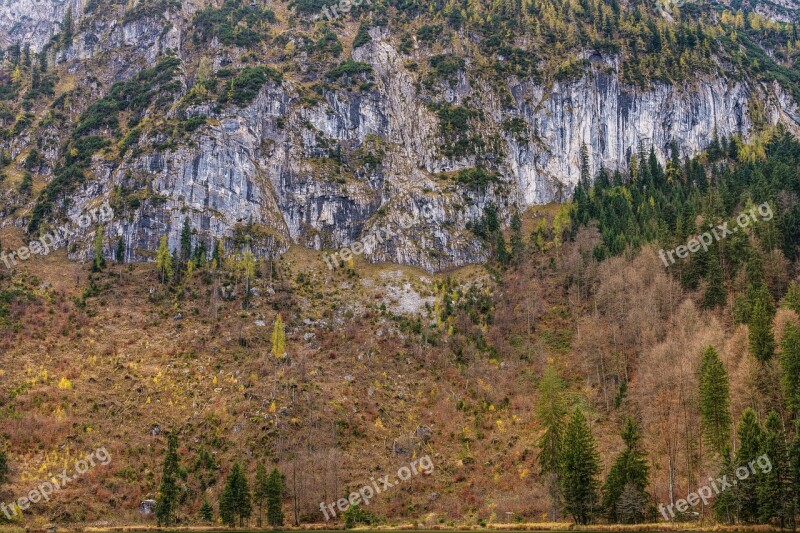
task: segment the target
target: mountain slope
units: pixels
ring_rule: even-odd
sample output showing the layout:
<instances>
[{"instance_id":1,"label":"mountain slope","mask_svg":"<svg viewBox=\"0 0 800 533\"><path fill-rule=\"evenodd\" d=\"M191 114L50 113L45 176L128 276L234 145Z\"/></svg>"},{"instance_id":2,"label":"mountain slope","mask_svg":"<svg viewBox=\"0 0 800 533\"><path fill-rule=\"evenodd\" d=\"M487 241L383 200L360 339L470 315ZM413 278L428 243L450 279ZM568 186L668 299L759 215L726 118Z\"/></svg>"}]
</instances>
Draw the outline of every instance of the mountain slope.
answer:
<instances>
[{"instance_id":1,"label":"mountain slope","mask_svg":"<svg viewBox=\"0 0 800 533\"><path fill-rule=\"evenodd\" d=\"M223 4L150 0L131 5L99 0L70 10L73 22L38 51L41 39L31 41L30 53L11 47L6 54L6 150L13 161L4 187L18 188L24 176L23 162L35 147L44 159L33 171L33 195L7 191L6 225L25 226L33 235L64 215L75 216L98 199L107 200L127 214L107 227L105 253L109 256L121 237L129 260L147 260L163 233L174 250L186 217L209 252L216 238L231 248L240 225L257 225L263 238L253 245L259 255L275 255L292 243L318 248L337 248L410 216L411 229L366 248L369 259L421 266L430 271L486 260L488 249L476 244L469 229L495 206L506 224L513 209L567 197L578 179L584 145L591 170L625 168L632 155L652 145L662 162L674 142L682 155L698 153L716 136L749 136L752 131L780 123L797 130L797 34L791 25L691 4L664 19L658 10L634 3L497 2L488 6L450 2L431 9L432 19L421 20L422 7L413 3L366 3L330 21L317 17L328 3L260 4L229 0ZM38 31L36 23L22 21L9 38ZM65 5L41 12L54 26ZM87 257L87 241L72 256Z\"/></svg>"}]
</instances>

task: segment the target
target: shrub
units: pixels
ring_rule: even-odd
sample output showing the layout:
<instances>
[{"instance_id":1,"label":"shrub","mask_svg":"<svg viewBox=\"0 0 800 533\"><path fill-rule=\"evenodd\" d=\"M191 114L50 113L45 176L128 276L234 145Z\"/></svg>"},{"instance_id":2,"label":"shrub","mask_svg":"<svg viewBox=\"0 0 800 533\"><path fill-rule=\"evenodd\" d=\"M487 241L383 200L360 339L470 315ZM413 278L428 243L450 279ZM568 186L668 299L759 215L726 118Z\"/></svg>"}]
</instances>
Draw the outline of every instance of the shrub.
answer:
<instances>
[{"instance_id":1,"label":"shrub","mask_svg":"<svg viewBox=\"0 0 800 533\"><path fill-rule=\"evenodd\" d=\"M373 69L369 64L358 62L351 59L348 59L327 73L326 78L332 81L336 81L343 77L349 78L358 74L371 73Z\"/></svg>"},{"instance_id":2,"label":"shrub","mask_svg":"<svg viewBox=\"0 0 800 533\"><path fill-rule=\"evenodd\" d=\"M282 74L274 69L259 66L257 67L246 67L235 77L230 82L230 90L220 98L222 103L230 100L240 107L247 105L253 100L269 78L276 83L282 82Z\"/></svg>"}]
</instances>

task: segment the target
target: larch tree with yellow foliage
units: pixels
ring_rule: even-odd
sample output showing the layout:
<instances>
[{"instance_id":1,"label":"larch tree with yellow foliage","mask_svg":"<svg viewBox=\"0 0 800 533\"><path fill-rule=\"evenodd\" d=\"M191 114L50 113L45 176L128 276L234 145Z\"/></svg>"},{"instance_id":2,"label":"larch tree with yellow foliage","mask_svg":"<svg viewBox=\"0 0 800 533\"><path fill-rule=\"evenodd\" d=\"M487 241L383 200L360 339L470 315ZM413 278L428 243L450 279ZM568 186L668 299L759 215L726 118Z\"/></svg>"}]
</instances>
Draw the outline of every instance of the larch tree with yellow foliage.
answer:
<instances>
[{"instance_id":1,"label":"larch tree with yellow foliage","mask_svg":"<svg viewBox=\"0 0 800 533\"><path fill-rule=\"evenodd\" d=\"M286 349L285 328L284 323L280 314L279 313L275 319L272 336L272 350L271 352L276 358L281 359L286 356Z\"/></svg>"}]
</instances>

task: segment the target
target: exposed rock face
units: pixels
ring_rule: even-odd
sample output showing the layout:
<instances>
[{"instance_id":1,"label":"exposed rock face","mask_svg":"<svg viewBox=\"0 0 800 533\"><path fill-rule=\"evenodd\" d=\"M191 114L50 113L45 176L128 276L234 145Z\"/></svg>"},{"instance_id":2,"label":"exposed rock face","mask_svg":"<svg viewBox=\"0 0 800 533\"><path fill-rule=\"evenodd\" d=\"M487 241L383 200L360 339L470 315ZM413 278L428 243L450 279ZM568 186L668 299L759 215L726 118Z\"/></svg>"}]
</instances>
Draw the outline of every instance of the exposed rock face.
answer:
<instances>
[{"instance_id":1,"label":"exposed rock face","mask_svg":"<svg viewBox=\"0 0 800 533\"><path fill-rule=\"evenodd\" d=\"M23 43L30 43L32 51L37 52L49 41L52 36L60 30L60 25L64 18L68 6L72 7L75 20L78 18L83 1L79 0L3 0L0 4L0 46L5 47L16 42Z\"/></svg>"},{"instance_id":2,"label":"exposed rock face","mask_svg":"<svg viewBox=\"0 0 800 533\"><path fill-rule=\"evenodd\" d=\"M703 150L715 135L749 134L752 102L759 101L765 122L796 125L796 106L781 89L711 76L680 87L655 82L647 91L625 86L619 80L620 65L615 57L586 56L589 65L581 77L543 85L527 79L508 79L509 98L501 98L493 87L462 72L453 83L440 82L434 93L420 87L418 75L405 67L405 61L380 29L372 29L369 43L353 51L353 59L373 66L372 85L369 89L326 91L323 100L312 104L300 97L303 89L293 81L267 82L255 99L246 107L199 105L185 109L186 117L205 116L210 122L192 133L190 140L166 149L151 149L159 133L140 140L141 154L119 162L97 157L92 169L95 178L76 193L68 209L73 217L119 189L151 188L151 197L136 205L126 204L107 230L109 255L120 236L125 243L127 261L151 259L161 235L167 234L171 248L177 248L183 221L187 218L210 254L214 239L235 237L238 227L256 235L251 245L259 255L276 255L292 242L317 249L338 248L360 242L360 250L370 261L417 265L431 272L485 260L488 252L467 227L480 220L489 204L496 206L501 221L507 221L515 208L567 198L579 176L581 146L586 145L592 168L624 169L639 146L652 147L663 162L672 141L684 156ZM197 59L183 56L181 20L169 12L124 23L88 21L59 61L74 64L113 48L107 72L112 79L127 78L169 49L185 62ZM476 167L477 156L444 157L438 117L430 104L443 101L480 110L482 116L469 127L486 145L483 156L500 179L481 186L459 184L441 174ZM523 131L511 135L503 126L511 118L524 121ZM363 164L363 154L378 154L377 163ZM81 246L74 257L88 257L90 246ZM192 80L181 79L184 93ZM218 66L226 58L219 56L213 59ZM384 235L383 239L365 239L370 235ZM29 1L11 0L15 6Z\"/></svg>"}]
</instances>

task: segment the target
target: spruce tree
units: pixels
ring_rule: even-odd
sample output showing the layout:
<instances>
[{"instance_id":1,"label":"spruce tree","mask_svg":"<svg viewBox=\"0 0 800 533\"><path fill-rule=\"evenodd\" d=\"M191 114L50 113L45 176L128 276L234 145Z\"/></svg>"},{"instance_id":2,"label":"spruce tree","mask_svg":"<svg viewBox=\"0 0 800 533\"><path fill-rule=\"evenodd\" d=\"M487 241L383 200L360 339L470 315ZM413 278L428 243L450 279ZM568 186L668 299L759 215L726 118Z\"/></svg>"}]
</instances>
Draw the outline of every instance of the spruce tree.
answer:
<instances>
[{"instance_id":1,"label":"spruce tree","mask_svg":"<svg viewBox=\"0 0 800 533\"><path fill-rule=\"evenodd\" d=\"M214 240L214 246L212 252L212 266L216 269L222 267L222 261L224 257L224 251L221 242L218 240Z\"/></svg>"},{"instance_id":2,"label":"spruce tree","mask_svg":"<svg viewBox=\"0 0 800 533\"><path fill-rule=\"evenodd\" d=\"M501 266L507 266L509 262L510 256L506 247L506 243L502 231L496 231L496 236L495 251L496 259Z\"/></svg>"},{"instance_id":3,"label":"spruce tree","mask_svg":"<svg viewBox=\"0 0 800 533\"><path fill-rule=\"evenodd\" d=\"M208 522L211 522L213 519L213 509L210 503L207 498L205 498L200 508L199 513L201 520Z\"/></svg>"},{"instance_id":4,"label":"spruce tree","mask_svg":"<svg viewBox=\"0 0 800 533\"><path fill-rule=\"evenodd\" d=\"M708 283L703 296L703 307L710 308L721 307L725 305L726 301L726 293L724 285L724 279L720 259L720 253L719 246L714 246L713 250L709 250L706 260L706 279Z\"/></svg>"},{"instance_id":5,"label":"spruce tree","mask_svg":"<svg viewBox=\"0 0 800 533\"><path fill-rule=\"evenodd\" d=\"M544 369L538 388L539 396L537 404L537 418L545 430L538 442L540 451L537 459L547 486L547 490L551 501L551 520L556 521L561 503L561 450L566 412L563 395L564 384L553 365L547 365Z\"/></svg>"},{"instance_id":6,"label":"spruce tree","mask_svg":"<svg viewBox=\"0 0 800 533\"><path fill-rule=\"evenodd\" d=\"M282 508L283 492L283 476L276 467L269 475L267 486L267 511L268 525L275 527L284 525L284 517Z\"/></svg>"},{"instance_id":7,"label":"spruce tree","mask_svg":"<svg viewBox=\"0 0 800 533\"><path fill-rule=\"evenodd\" d=\"M736 520L738 516L737 505L737 488L734 485L726 490L722 490L714 500L712 506L715 517L718 522L726 524L733 524ZM734 477L734 465L730 445L726 443L721 454L722 458L722 466L719 474L717 478L725 478L731 481Z\"/></svg>"},{"instance_id":8,"label":"spruce tree","mask_svg":"<svg viewBox=\"0 0 800 533\"><path fill-rule=\"evenodd\" d=\"M576 523L582 525L589 524L594 518L598 502L597 494L598 486L597 476L600 470L599 459L594 440L584 415L580 408L576 408L565 430L561 453L562 459L561 466L562 486L565 508L572 516Z\"/></svg>"},{"instance_id":9,"label":"spruce tree","mask_svg":"<svg viewBox=\"0 0 800 533\"><path fill-rule=\"evenodd\" d=\"M738 429L739 448L736 455L735 467L749 469L749 464L757 459L760 454L763 436L763 431L757 419L755 411L751 408L746 408L743 413ZM759 517L758 480L752 476L737 481L737 503L739 518L744 523L756 523Z\"/></svg>"},{"instance_id":10,"label":"spruce tree","mask_svg":"<svg viewBox=\"0 0 800 533\"><path fill-rule=\"evenodd\" d=\"M180 238L180 259L183 264L191 258L192 250L192 231L190 222L188 216L184 220Z\"/></svg>"},{"instance_id":11,"label":"spruce tree","mask_svg":"<svg viewBox=\"0 0 800 533\"><path fill-rule=\"evenodd\" d=\"M796 425L794 438L790 446L788 455L789 457L789 462L788 464L789 472L790 494L793 496L789 499L793 504L793 508L790 514L794 520L800 508L800 420L798 420ZM796 527L796 521L791 525Z\"/></svg>"},{"instance_id":12,"label":"spruce tree","mask_svg":"<svg viewBox=\"0 0 800 533\"><path fill-rule=\"evenodd\" d=\"M0 486L8 481L9 467L6 453L4 449L0 448Z\"/></svg>"},{"instance_id":13,"label":"spruce tree","mask_svg":"<svg viewBox=\"0 0 800 533\"><path fill-rule=\"evenodd\" d=\"M772 357L774 353L775 344L772 327L772 315L770 311L771 303L768 291L764 290L760 290L753 304L752 313L749 325L749 339L750 351L757 360L762 363L768 362Z\"/></svg>"},{"instance_id":14,"label":"spruce tree","mask_svg":"<svg viewBox=\"0 0 800 533\"><path fill-rule=\"evenodd\" d=\"M220 497L219 508L220 517L224 524L231 526L235 526L238 519L239 526L243 526L245 522L251 515L252 509L251 500L248 483L245 475L240 465L235 463L231 472L226 481L226 484Z\"/></svg>"},{"instance_id":15,"label":"spruce tree","mask_svg":"<svg viewBox=\"0 0 800 533\"><path fill-rule=\"evenodd\" d=\"M610 522L637 523L644 521L646 503L648 499L646 488L648 484L649 468L643 451L640 446L641 436L638 426L632 417L627 417L621 436L625 444L625 449L615 460L606 479L603 489L603 508ZM635 506L637 502L642 503L640 507ZM625 494L624 503L621 497Z\"/></svg>"},{"instance_id":16,"label":"spruce tree","mask_svg":"<svg viewBox=\"0 0 800 533\"><path fill-rule=\"evenodd\" d=\"M729 442L731 425L729 384L727 372L715 349L709 345L704 352L702 358L699 377L701 426L703 435L713 450L720 454Z\"/></svg>"},{"instance_id":17,"label":"spruce tree","mask_svg":"<svg viewBox=\"0 0 800 533\"><path fill-rule=\"evenodd\" d=\"M789 322L786 327L781 345L781 355L780 360L781 364L783 389L787 407L793 414L795 418L800 418L800 328Z\"/></svg>"},{"instance_id":18,"label":"spruce tree","mask_svg":"<svg viewBox=\"0 0 800 533\"><path fill-rule=\"evenodd\" d=\"M156 501L155 512L159 526L163 525L167 526L175 523L175 513L178 503L179 490L178 483L178 479L181 474L177 450L178 446L178 438L176 432L172 432L168 435L167 444L167 450L164 461L161 483Z\"/></svg>"},{"instance_id":19,"label":"spruce tree","mask_svg":"<svg viewBox=\"0 0 800 533\"><path fill-rule=\"evenodd\" d=\"M800 316L800 285L798 285L797 281L792 281L782 301L782 305L787 308L792 310Z\"/></svg>"},{"instance_id":20,"label":"spruce tree","mask_svg":"<svg viewBox=\"0 0 800 533\"><path fill-rule=\"evenodd\" d=\"M773 409L768 416L765 426L761 450L761 454L769 458L772 468L768 471L758 472L758 496L759 518L760 522L778 524L783 529L789 520L790 509L787 505L789 496L790 482L786 442L781 420L777 413Z\"/></svg>"},{"instance_id":21,"label":"spruce tree","mask_svg":"<svg viewBox=\"0 0 800 533\"><path fill-rule=\"evenodd\" d=\"M66 10L64 18L62 22L61 43L65 48L72 44L73 36L73 16L72 7L68 6Z\"/></svg>"},{"instance_id":22,"label":"spruce tree","mask_svg":"<svg viewBox=\"0 0 800 533\"><path fill-rule=\"evenodd\" d=\"M262 462L257 465L257 466L253 491L253 502L256 506L258 510L258 516L257 523L258 527L262 527L262 523L263 509L266 503L269 489L267 472Z\"/></svg>"},{"instance_id":23,"label":"spruce tree","mask_svg":"<svg viewBox=\"0 0 800 533\"><path fill-rule=\"evenodd\" d=\"M119 263L123 263L125 259L125 242L123 236L119 236L116 244L115 255L115 260Z\"/></svg>"}]
</instances>

